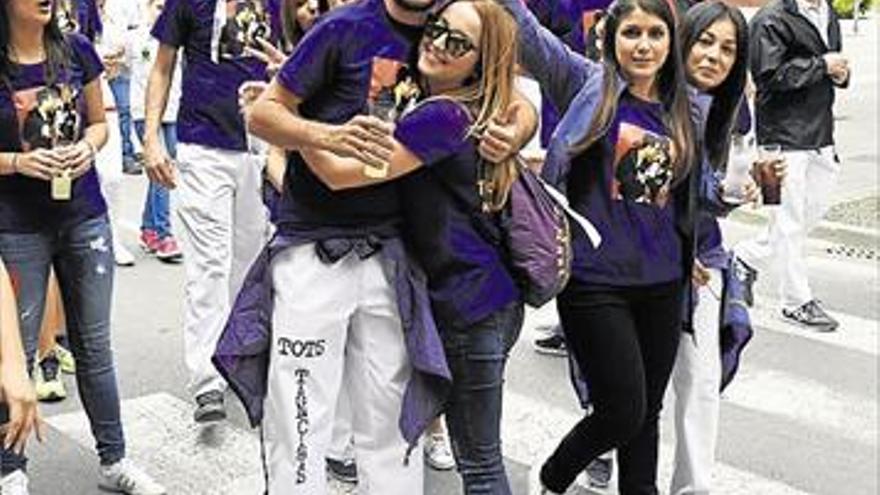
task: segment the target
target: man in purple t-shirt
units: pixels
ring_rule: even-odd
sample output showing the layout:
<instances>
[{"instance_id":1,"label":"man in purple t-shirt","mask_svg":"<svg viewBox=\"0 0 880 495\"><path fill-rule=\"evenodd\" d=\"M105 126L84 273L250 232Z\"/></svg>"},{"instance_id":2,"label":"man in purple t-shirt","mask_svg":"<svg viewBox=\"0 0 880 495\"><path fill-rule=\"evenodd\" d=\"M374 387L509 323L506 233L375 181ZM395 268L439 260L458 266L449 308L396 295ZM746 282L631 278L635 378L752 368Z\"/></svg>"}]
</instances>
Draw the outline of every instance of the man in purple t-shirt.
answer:
<instances>
[{"instance_id":1,"label":"man in purple t-shirt","mask_svg":"<svg viewBox=\"0 0 880 495\"><path fill-rule=\"evenodd\" d=\"M274 255L271 272L274 297L273 336L263 427L268 494L321 495L327 493L324 459L331 436L335 406L342 386L351 396L359 489L371 495L420 495L423 491L421 451L411 452L412 461L403 462L408 448L397 424L411 370L397 299L413 295L398 294L394 268L397 262L389 253L399 241L402 213L397 184L387 183L355 190L335 191L326 186L296 150L307 147L324 149L371 164L370 173L380 173L390 142L388 125L364 113L393 118L416 89L406 64L421 37L422 26L435 0L363 0L327 13L309 32L249 113L249 130L274 145L290 150L282 197L276 213L279 233L293 245ZM498 161L529 138L536 119L521 125L495 126L486 131L481 150L490 161ZM502 132L507 139L496 139L495 132Z\"/></svg>"},{"instance_id":2,"label":"man in purple t-shirt","mask_svg":"<svg viewBox=\"0 0 880 495\"><path fill-rule=\"evenodd\" d=\"M268 230L267 218L259 193L261 160L249 145L238 101L238 89L245 81L266 80L266 65L248 52L247 47L260 48L260 40L275 41L273 16L279 14L276 0L168 0L151 33L160 43L148 84L145 114L146 126L144 147L146 166L150 178L169 188L179 187L177 212L181 221L186 276L184 334L186 363L190 373L190 389L198 406L194 416L196 422L218 421L226 418L223 396L226 385L210 361L233 299L237 294L246 272L265 242ZM158 136L179 48L184 58L181 97L177 127L179 141L176 174Z\"/></svg>"}]
</instances>

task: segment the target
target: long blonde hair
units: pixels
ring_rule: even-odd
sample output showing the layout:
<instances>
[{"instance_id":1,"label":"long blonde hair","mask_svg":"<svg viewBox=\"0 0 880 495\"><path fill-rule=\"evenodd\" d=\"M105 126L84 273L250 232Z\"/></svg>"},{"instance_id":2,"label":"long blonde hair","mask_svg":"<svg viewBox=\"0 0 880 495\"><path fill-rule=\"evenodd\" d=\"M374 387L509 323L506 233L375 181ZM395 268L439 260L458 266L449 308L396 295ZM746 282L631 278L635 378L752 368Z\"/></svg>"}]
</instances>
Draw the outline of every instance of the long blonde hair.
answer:
<instances>
[{"instance_id":1,"label":"long blonde hair","mask_svg":"<svg viewBox=\"0 0 880 495\"><path fill-rule=\"evenodd\" d=\"M474 119L470 132L471 136L479 136L493 119L500 117L506 113L513 100L515 68L518 55L518 34L516 22L506 9L494 0L458 0L472 3L481 20L481 34L479 46L480 58L471 81L464 86L445 95L462 102L469 108ZM497 211L503 208L507 201L511 187L517 177L518 167L517 158L513 157L498 164L488 164L486 177L481 177L481 193L484 205L489 211Z\"/></svg>"}]
</instances>

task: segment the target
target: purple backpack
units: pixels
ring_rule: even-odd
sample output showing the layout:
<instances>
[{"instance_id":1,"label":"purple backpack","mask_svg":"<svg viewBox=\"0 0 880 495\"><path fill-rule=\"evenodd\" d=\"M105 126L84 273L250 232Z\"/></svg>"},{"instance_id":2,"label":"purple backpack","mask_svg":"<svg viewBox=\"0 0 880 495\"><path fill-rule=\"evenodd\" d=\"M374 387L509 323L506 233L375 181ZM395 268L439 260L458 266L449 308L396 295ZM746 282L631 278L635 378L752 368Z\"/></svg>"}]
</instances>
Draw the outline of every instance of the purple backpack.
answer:
<instances>
[{"instance_id":1,"label":"purple backpack","mask_svg":"<svg viewBox=\"0 0 880 495\"><path fill-rule=\"evenodd\" d=\"M572 253L571 242L571 229L565 210L548 192L538 176L524 164L520 163L518 178L514 182L505 208L502 214L502 234L509 253L510 265L522 291L524 301L531 306L538 308L553 298L565 288L571 274Z\"/></svg>"}]
</instances>

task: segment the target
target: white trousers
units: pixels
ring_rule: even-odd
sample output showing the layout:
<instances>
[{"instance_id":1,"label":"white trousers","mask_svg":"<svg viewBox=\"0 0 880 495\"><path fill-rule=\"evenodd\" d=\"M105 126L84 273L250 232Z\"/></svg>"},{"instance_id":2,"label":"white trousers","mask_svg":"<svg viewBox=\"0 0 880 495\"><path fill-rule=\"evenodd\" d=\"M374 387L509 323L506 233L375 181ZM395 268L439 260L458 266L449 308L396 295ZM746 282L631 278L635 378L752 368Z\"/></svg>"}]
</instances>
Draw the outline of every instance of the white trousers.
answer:
<instances>
[{"instance_id":1,"label":"white trousers","mask_svg":"<svg viewBox=\"0 0 880 495\"><path fill-rule=\"evenodd\" d=\"M835 161L833 146L817 150L784 152L787 165L787 174L782 187L781 206L771 208L770 222L766 230L758 238L743 242L736 246L735 252L749 264L761 268L770 267L780 272L779 297L784 308L796 308L813 299L809 284L804 249L807 235L821 220L830 205L830 197L841 165Z\"/></svg>"},{"instance_id":2,"label":"white trousers","mask_svg":"<svg viewBox=\"0 0 880 495\"><path fill-rule=\"evenodd\" d=\"M110 221L114 247L121 246L119 238L121 231L119 224L121 210L122 188L123 175L122 168L122 148L118 122L118 116L115 111L107 110L106 115L108 130L108 141L95 157L95 165L101 187L107 206Z\"/></svg>"},{"instance_id":3,"label":"white trousers","mask_svg":"<svg viewBox=\"0 0 880 495\"><path fill-rule=\"evenodd\" d=\"M276 256L272 268L274 295L273 336L263 431L269 495L323 495L327 493L325 459L331 440L335 413L341 388L346 387L355 412L351 416L358 471L358 493L362 495L420 495L424 491L421 453L417 448L408 464L404 463L407 446L398 428L402 399L411 371L398 312L396 294L380 253L362 261L353 252L331 266L320 261L312 243L288 249Z\"/></svg>"},{"instance_id":4,"label":"white trousers","mask_svg":"<svg viewBox=\"0 0 880 495\"><path fill-rule=\"evenodd\" d=\"M353 442L352 419L353 410L349 396L348 388L343 386L340 391L335 413L334 423L332 433L331 441L326 454L328 458L344 462L354 460L355 456Z\"/></svg>"},{"instance_id":5,"label":"white trousers","mask_svg":"<svg viewBox=\"0 0 880 495\"><path fill-rule=\"evenodd\" d=\"M717 439L720 402L721 362L719 349L721 302L718 297L722 294L723 283L721 270L710 269L711 278L707 286L702 286L698 289L697 302L693 319L693 335L686 334L682 335L672 375L672 382L675 395L675 421L676 443L674 467L670 495L708 495L710 491Z\"/></svg>"},{"instance_id":6,"label":"white trousers","mask_svg":"<svg viewBox=\"0 0 880 495\"><path fill-rule=\"evenodd\" d=\"M178 147L178 200L177 213L181 226L185 273L184 326L184 343L185 361L190 374L189 389L194 396L213 390L222 391L227 386L210 361L231 306L249 268L265 243L268 230L268 218L259 193L261 171L258 157L248 153L222 150L181 143Z\"/></svg>"}]
</instances>

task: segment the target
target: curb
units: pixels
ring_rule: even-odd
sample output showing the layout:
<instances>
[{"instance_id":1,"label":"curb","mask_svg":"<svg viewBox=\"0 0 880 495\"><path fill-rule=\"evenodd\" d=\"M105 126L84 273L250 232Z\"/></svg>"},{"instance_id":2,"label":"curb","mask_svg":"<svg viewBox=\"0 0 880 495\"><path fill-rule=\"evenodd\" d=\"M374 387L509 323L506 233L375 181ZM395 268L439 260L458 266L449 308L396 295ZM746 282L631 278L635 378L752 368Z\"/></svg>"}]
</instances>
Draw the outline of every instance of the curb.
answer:
<instances>
[{"instance_id":1,"label":"curb","mask_svg":"<svg viewBox=\"0 0 880 495\"><path fill-rule=\"evenodd\" d=\"M880 230L851 225L843 223L824 220L809 233L809 238L821 240L836 244L864 247L875 249L880 248ZM741 208L729 214L729 219L736 222L751 225L765 225L770 221L765 209L757 210Z\"/></svg>"}]
</instances>

